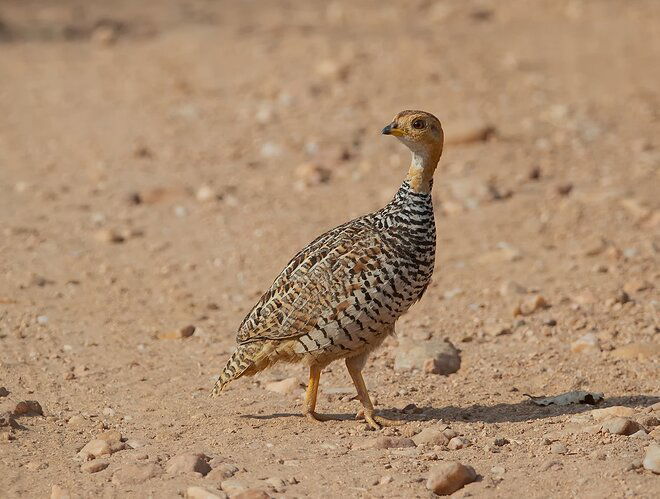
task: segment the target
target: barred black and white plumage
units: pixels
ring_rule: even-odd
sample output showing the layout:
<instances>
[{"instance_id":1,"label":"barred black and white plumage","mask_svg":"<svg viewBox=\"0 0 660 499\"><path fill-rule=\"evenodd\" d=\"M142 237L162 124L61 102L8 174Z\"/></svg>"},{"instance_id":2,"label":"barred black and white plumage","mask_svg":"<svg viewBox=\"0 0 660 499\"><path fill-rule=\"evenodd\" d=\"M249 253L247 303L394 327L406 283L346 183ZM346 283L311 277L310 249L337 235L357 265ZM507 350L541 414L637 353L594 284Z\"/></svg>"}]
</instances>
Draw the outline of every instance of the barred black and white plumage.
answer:
<instances>
[{"instance_id":1,"label":"barred black and white plumage","mask_svg":"<svg viewBox=\"0 0 660 499\"><path fill-rule=\"evenodd\" d=\"M240 325L237 336L238 346L221 374L211 395L217 395L230 381L245 375L252 375L279 361L293 362L302 361L310 366L310 381L307 392L305 413L312 419L325 419L315 412L316 394L321 369L332 361L344 358L365 409L366 421L374 427L391 422L375 415L360 372L369 352L380 345L387 335L393 333L396 320L422 297L430 281L434 266L436 237L431 191L433 174L442 151L443 134L440 122L431 114L419 111L400 112L382 133L396 136L413 151L413 160L407 177L392 200L384 208L341 225L319 236L292 259Z\"/></svg>"}]
</instances>

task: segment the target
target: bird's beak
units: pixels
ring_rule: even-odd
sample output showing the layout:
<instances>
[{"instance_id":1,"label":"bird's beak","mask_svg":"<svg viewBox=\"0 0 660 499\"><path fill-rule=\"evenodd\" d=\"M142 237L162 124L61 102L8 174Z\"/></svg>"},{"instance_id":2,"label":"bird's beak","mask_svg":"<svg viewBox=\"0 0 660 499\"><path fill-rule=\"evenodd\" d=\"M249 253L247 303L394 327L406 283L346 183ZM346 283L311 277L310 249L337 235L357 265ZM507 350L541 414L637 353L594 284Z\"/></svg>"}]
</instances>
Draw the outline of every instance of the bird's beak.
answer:
<instances>
[{"instance_id":1,"label":"bird's beak","mask_svg":"<svg viewBox=\"0 0 660 499\"><path fill-rule=\"evenodd\" d=\"M396 127L395 123L391 123L382 129L382 134L387 135L392 135L398 137L399 137L404 135L402 131Z\"/></svg>"}]
</instances>

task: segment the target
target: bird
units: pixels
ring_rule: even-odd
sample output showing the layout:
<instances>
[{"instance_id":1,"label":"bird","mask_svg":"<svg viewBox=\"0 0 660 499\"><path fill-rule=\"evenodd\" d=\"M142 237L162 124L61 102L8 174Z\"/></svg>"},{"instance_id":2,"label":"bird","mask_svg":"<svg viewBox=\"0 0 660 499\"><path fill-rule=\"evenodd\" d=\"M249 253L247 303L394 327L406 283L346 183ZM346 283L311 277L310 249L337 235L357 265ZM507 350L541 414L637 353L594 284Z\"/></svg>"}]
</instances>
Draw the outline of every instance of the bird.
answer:
<instances>
[{"instance_id":1,"label":"bird","mask_svg":"<svg viewBox=\"0 0 660 499\"><path fill-rule=\"evenodd\" d=\"M435 262L436 234L432 195L433 176L443 151L444 135L441 123L432 113L405 109L382 129L382 134L395 137L412 151L412 160L405 178L391 201L381 209L354 219L322 234L294 256L240 324L236 337L237 346L221 372L210 395L215 398L232 381L245 376L251 376L279 362L306 364L310 371L302 414L312 421L325 421L336 418L315 411L321 371L333 361L343 359L357 392L366 422L373 430L402 423L376 415L362 373L369 354L394 332L396 320L424 295L431 280Z\"/></svg>"}]
</instances>

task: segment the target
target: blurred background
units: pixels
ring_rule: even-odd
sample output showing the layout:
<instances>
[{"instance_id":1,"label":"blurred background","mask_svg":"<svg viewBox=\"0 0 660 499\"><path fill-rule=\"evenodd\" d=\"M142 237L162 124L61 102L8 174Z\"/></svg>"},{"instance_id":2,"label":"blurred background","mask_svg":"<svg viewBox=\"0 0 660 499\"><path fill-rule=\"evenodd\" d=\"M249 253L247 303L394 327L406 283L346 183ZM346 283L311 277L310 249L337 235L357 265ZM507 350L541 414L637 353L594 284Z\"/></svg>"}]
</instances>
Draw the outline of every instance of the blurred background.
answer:
<instances>
[{"instance_id":1,"label":"blurred background","mask_svg":"<svg viewBox=\"0 0 660 499\"><path fill-rule=\"evenodd\" d=\"M386 349L370 363L368 378L392 382L375 390L386 408L414 402L434 406L518 403L508 388L538 394L585 387L625 398L657 392L658 331L660 110L660 2L653 0L410 0L404 1L0 0L0 381L17 393L29 392L61 419L111 406L118 415L131 413L143 426L123 420L123 431L137 433L164 420L190 417L190 396L198 408L231 347L238 323L292 255L324 230L386 204L403 179L410 156L400 144L378 132L401 109L424 109L442 120L447 140L434 188L438 233L438 260L433 284L422 302L400 322L401 337L447 337L464 351L459 381L414 394L413 388L429 381L420 374L390 376L394 352ZM292 401L273 402L257 384L244 383L254 411L292 410ZM78 440L51 422L53 431L32 437L64 449ZM235 426L232 418L199 422L191 434L200 443L220 425ZM525 425L501 407L484 420L514 427ZM188 323L197 327L190 340L159 341ZM54 476L71 472L62 461L44 472L44 491ZM240 389L227 393L227 406L245 412ZM30 480L16 471L11 491L30 490ZM353 462L345 471L358 482L365 469ZM601 480L606 494L620 482ZM232 438L250 440L250 427ZM20 443L8 458L21 460ZM448 415L459 420L464 413L456 407ZM509 497L524 493L510 483ZM409 385L410 398L394 390ZM172 392L186 395L164 404ZM126 393L138 400L128 409Z\"/></svg>"}]
</instances>

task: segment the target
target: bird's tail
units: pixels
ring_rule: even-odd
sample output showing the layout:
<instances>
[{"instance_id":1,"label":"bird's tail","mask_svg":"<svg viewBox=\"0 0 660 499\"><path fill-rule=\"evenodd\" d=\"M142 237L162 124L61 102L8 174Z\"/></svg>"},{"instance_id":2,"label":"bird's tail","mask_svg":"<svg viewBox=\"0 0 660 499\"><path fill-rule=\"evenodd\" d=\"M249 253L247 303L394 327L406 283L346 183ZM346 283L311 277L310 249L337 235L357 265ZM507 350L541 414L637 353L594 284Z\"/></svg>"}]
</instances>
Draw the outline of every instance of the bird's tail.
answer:
<instances>
[{"instance_id":1,"label":"bird's tail","mask_svg":"<svg viewBox=\"0 0 660 499\"><path fill-rule=\"evenodd\" d=\"M246 372L253 367L258 356L261 352L263 348L263 343L259 341L238 346L231 356L221 373L210 395L212 397L217 397L227 384L232 381L239 378L245 374L250 374Z\"/></svg>"}]
</instances>

